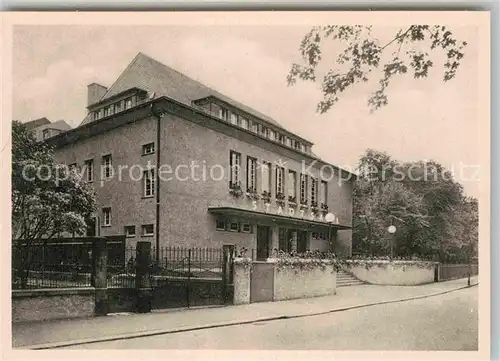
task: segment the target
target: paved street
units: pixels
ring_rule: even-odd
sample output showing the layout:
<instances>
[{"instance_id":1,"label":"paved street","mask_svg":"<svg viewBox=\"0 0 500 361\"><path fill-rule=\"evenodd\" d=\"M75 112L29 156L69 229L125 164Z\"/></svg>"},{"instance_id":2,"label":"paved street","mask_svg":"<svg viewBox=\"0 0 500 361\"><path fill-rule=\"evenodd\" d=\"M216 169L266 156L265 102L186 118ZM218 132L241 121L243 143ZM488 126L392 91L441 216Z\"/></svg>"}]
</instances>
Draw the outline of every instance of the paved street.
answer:
<instances>
[{"instance_id":1,"label":"paved street","mask_svg":"<svg viewBox=\"0 0 500 361\"><path fill-rule=\"evenodd\" d=\"M437 296L404 302L373 306L323 315L216 328L148 337L73 346L67 349L257 349L299 349L362 350L478 350L478 287L473 287Z\"/></svg>"}]
</instances>

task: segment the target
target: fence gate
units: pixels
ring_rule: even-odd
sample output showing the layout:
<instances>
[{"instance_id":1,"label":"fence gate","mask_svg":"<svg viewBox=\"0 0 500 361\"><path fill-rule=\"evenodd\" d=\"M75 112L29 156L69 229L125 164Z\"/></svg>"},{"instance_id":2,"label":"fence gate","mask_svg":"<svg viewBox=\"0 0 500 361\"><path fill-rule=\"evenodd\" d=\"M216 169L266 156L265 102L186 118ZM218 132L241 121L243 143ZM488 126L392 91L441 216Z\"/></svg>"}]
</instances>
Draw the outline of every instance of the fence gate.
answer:
<instances>
[{"instance_id":1,"label":"fence gate","mask_svg":"<svg viewBox=\"0 0 500 361\"><path fill-rule=\"evenodd\" d=\"M224 275L227 261L222 248L190 248L168 247L159 249L159 262L156 262L156 250L152 248L152 256L153 262L150 272L150 277L152 289L152 309L178 308L211 305L223 305L227 294L226 287L227 279Z\"/></svg>"}]
</instances>

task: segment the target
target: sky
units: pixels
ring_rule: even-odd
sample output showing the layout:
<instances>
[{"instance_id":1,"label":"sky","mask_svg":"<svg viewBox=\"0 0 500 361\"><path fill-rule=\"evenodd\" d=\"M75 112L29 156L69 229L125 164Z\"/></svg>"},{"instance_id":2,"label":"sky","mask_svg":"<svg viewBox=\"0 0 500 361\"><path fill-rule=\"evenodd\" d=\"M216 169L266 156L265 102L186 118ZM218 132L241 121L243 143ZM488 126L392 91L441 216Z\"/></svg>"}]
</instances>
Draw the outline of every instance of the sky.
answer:
<instances>
[{"instance_id":1,"label":"sky","mask_svg":"<svg viewBox=\"0 0 500 361\"><path fill-rule=\"evenodd\" d=\"M326 114L316 113L316 105L322 98L320 84L298 82L295 86L287 87L286 78L292 63L300 61L299 45L303 37L311 28L303 26L139 26L31 25L17 25L13 37L13 119L23 121L46 117L52 121L63 119L75 128L86 116L87 85L93 82L109 87L138 53L142 52L238 101L274 118L287 129L313 142L313 151L326 161L348 169L354 169L361 155L369 148L386 152L399 161L434 160L455 171L467 195L478 197L480 171L475 175L481 161L478 148L480 144L477 93L479 68L476 29L471 26L455 26L451 28L456 37L468 43L464 59L455 79L446 83L442 82L442 58L438 56L426 79L415 80L410 76L398 77L388 87L389 105L371 114L367 105L368 96L376 89L376 80L354 87L341 96L340 102ZM383 42L398 30L393 27L374 27L374 34ZM324 59L327 65L334 64L330 55L338 51L338 44L328 41ZM465 171L459 176L460 168Z\"/></svg>"}]
</instances>

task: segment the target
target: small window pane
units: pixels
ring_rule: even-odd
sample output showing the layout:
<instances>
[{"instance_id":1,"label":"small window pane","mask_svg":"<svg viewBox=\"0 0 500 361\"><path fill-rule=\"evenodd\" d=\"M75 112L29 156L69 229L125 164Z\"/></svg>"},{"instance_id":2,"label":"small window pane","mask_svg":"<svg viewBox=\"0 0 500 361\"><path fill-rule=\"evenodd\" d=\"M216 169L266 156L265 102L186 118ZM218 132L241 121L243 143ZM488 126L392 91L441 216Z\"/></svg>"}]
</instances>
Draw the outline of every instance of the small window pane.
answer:
<instances>
[{"instance_id":1,"label":"small window pane","mask_svg":"<svg viewBox=\"0 0 500 361\"><path fill-rule=\"evenodd\" d=\"M247 223L246 223L242 225L242 232L247 233L251 233L252 229L251 225Z\"/></svg>"},{"instance_id":2,"label":"small window pane","mask_svg":"<svg viewBox=\"0 0 500 361\"><path fill-rule=\"evenodd\" d=\"M135 236L136 233L135 226L125 226L125 233L127 237L131 237Z\"/></svg>"},{"instance_id":3,"label":"small window pane","mask_svg":"<svg viewBox=\"0 0 500 361\"><path fill-rule=\"evenodd\" d=\"M222 220L216 220L216 230L225 230L225 222Z\"/></svg>"},{"instance_id":4,"label":"small window pane","mask_svg":"<svg viewBox=\"0 0 500 361\"><path fill-rule=\"evenodd\" d=\"M145 236L149 235L153 235L154 233L154 226L153 224L149 224L147 225L143 225L142 228L142 234Z\"/></svg>"}]
</instances>

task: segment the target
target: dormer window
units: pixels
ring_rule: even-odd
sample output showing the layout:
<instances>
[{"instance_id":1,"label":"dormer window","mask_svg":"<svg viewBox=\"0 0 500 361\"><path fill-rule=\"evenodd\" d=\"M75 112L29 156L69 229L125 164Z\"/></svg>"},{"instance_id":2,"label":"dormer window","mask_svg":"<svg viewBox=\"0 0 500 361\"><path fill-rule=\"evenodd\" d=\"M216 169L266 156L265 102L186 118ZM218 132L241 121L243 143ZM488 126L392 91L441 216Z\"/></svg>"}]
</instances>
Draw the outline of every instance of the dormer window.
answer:
<instances>
[{"instance_id":1,"label":"dormer window","mask_svg":"<svg viewBox=\"0 0 500 361\"><path fill-rule=\"evenodd\" d=\"M252 125L252 131L256 133L258 133L259 129L259 124L255 122L253 122Z\"/></svg>"},{"instance_id":2,"label":"dormer window","mask_svg":"<svg viewBox=\"0 0 500 361\"><path fill-rule=\"evenodd\" d=\"M274 141L275 139L275 132L272 130L268 129L267 135L269 139Z\"/></svg>"},{"instance_id":3,"label":"dormer window","mask_svg":"<svg viewBox=\"0 0 500 361\"><path fill-rule=\"evenodd\" d=\"M131 98L127 98L125 101L125 110L132 108L132 98L130 97Z\"/></svg>"},{"instance_id":4,"label":"dormer window","mask_svg":"<svg viewBox=\"0 0 500 361\"><path fill-rule=\"evenodd\" d=\"M50 130L49 129L45 129L44 131L43 129L42 136L44 140L48 138L49 138L50 134Z\"/></svg>"},{"instance_id":5,"label":"dormer window","mask_svg":"<svg viewBox=\"0 0 500 361\"><path fill-rule=\"evenodd\" d=\"M248 129L249 125L249 123L248 119L244 118L245 117L240 117L240 126L245 129Z\"/></svg>"},{"instance_id":6,"label":"dormer window","mask_svg":"<svg viewBox=\"0 0 500 361\"><path fill-rule=\"evenodd\" d=\"M230 123L234 125L238 125L238 115L232 112L228 112L229 114L229 119Z\"/></svg>"}]
</instances>

